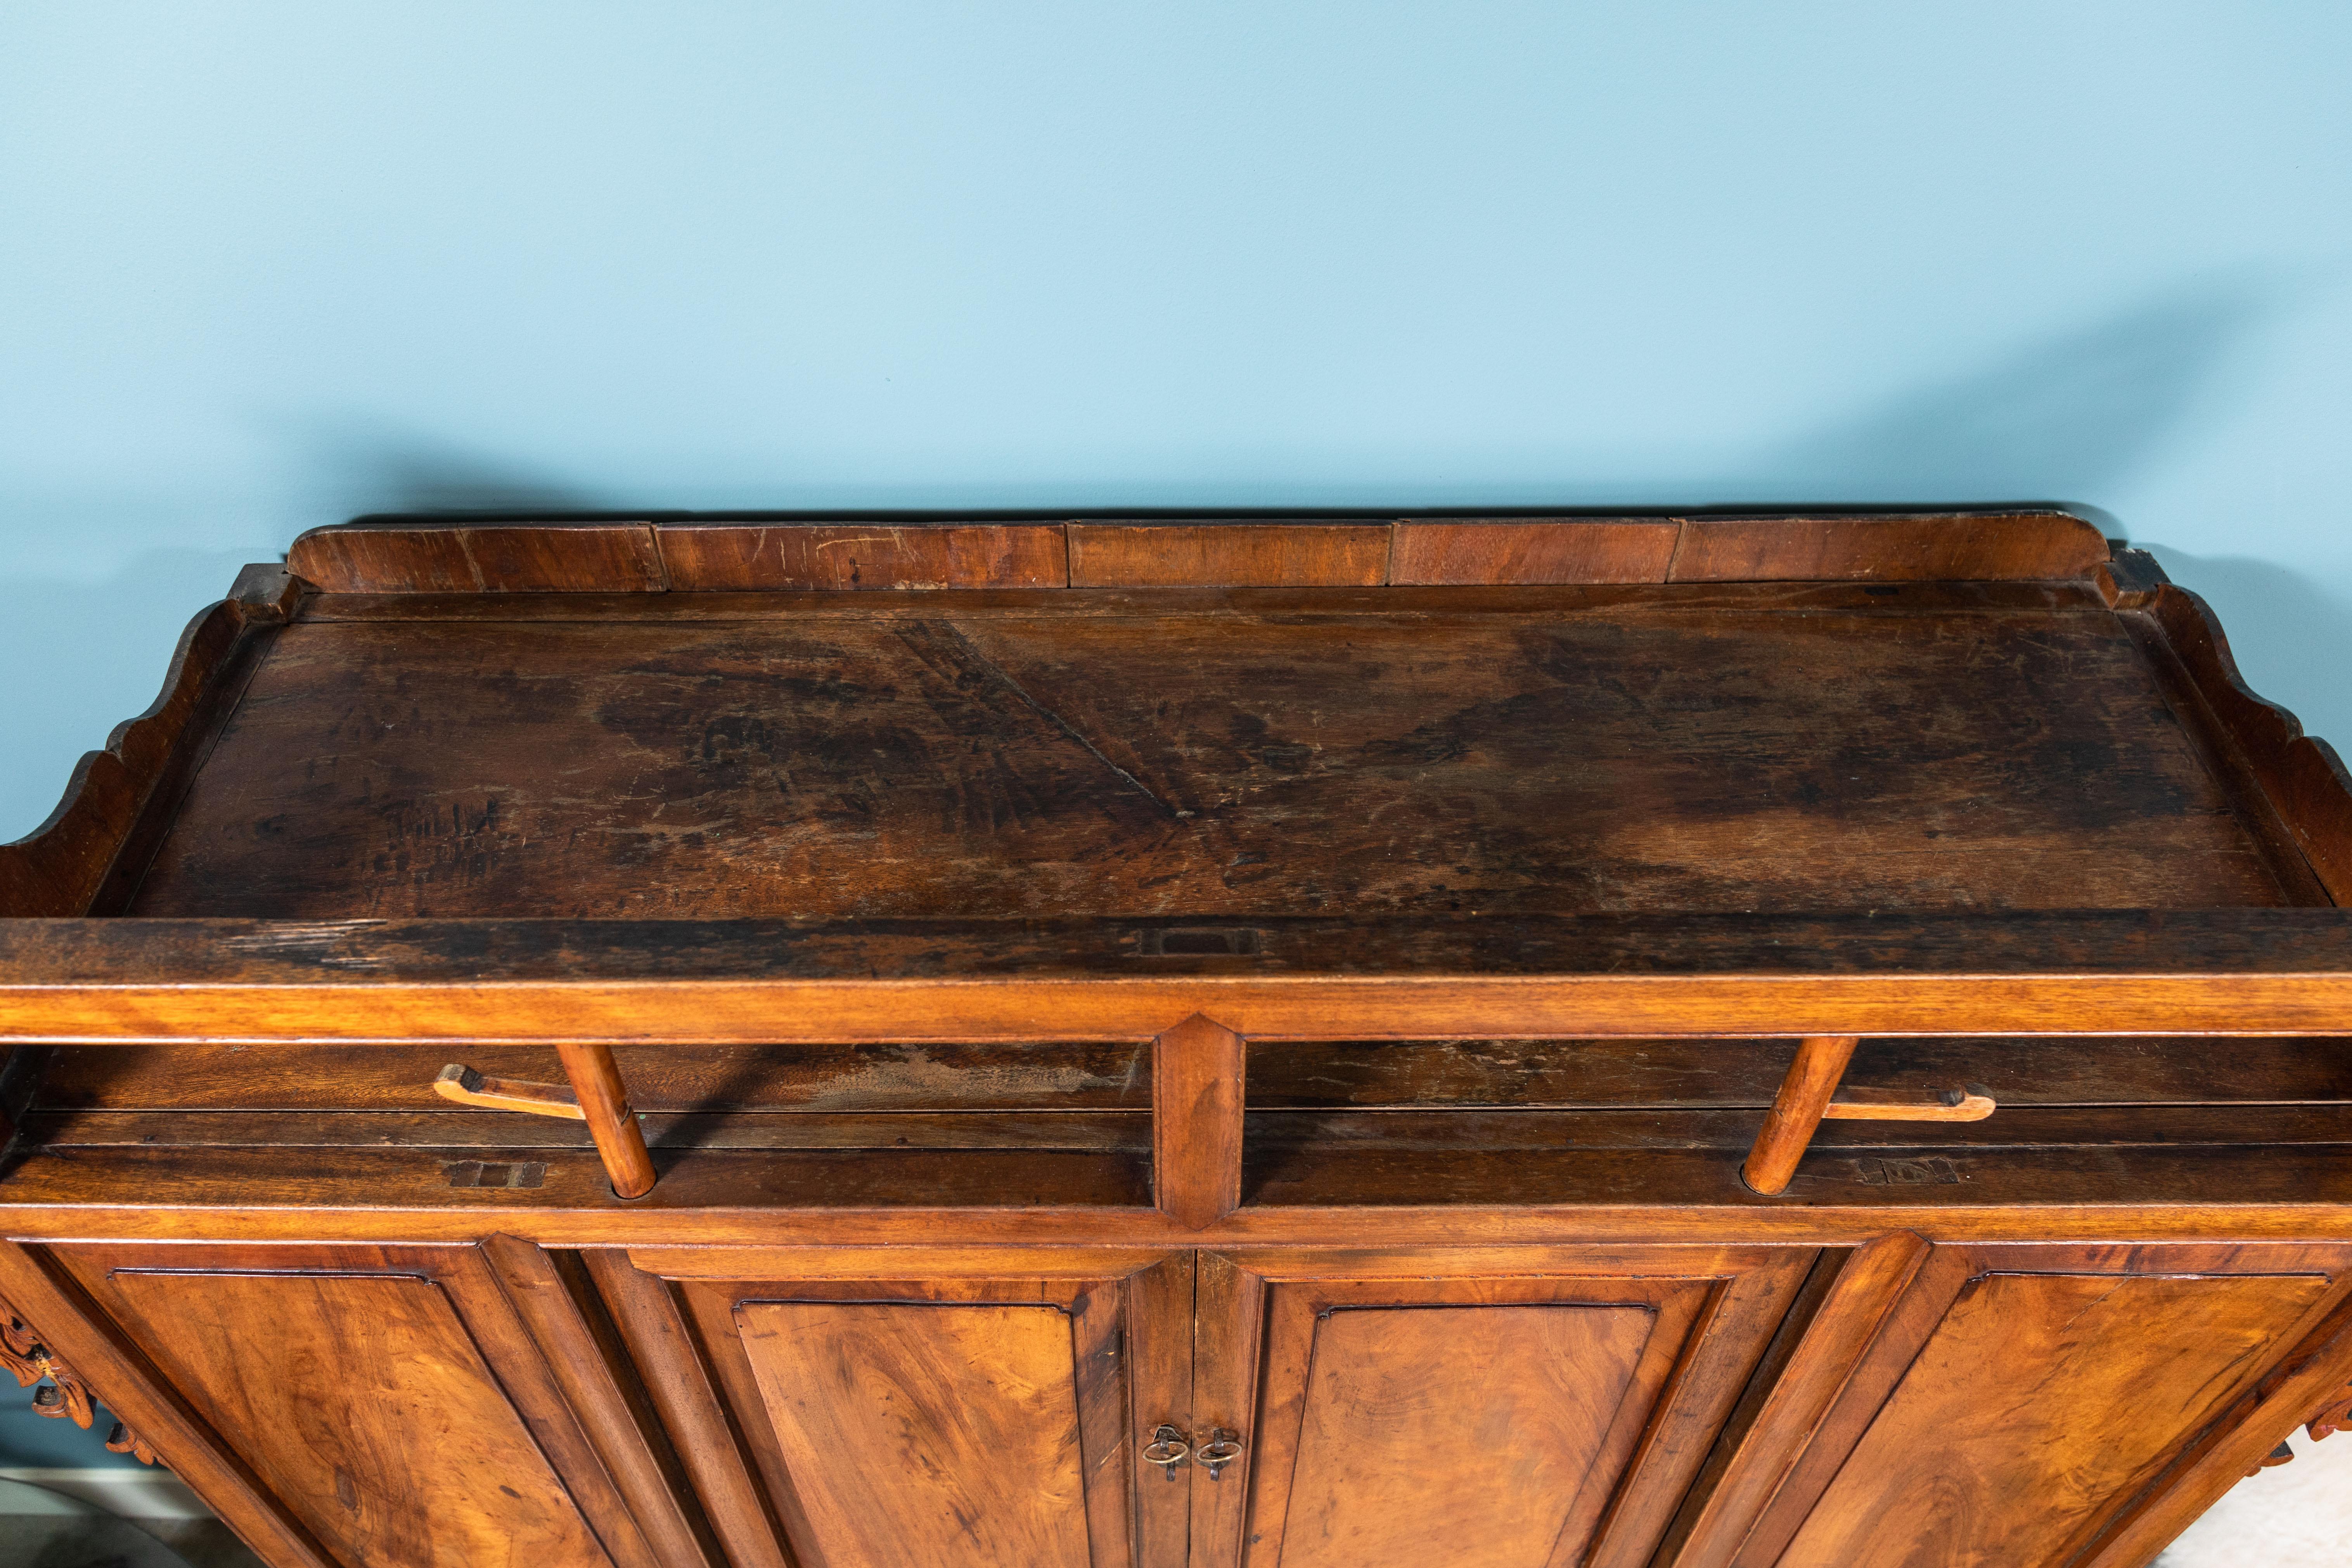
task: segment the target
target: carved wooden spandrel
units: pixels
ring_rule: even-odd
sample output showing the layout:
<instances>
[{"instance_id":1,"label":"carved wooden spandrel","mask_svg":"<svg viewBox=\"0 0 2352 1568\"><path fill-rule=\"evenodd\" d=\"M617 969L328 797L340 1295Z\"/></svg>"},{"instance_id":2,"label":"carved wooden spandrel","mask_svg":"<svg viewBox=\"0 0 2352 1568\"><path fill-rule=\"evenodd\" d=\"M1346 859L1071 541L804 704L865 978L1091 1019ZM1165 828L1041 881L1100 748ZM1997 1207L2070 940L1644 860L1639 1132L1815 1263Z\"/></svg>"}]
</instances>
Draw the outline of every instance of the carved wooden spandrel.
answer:
<instances>
[{"instance_id":1,"label":"carved wooden spandrel","mask_svg":"<svg viewBox=\"0 0 2352 1568\"><path fill-rule=\"evenodd\" d=\"M85 1430L93 1426L98 1399L84 1379L48 1349L37 1330L4 1300L0 1300L0 1361L23 1387L35 1388L31 1405L44 1417L70 1419ZM104 1445L110 1451L131 1455L143 1464L157 1463L156 1450L123 1423L116 1421Z\"/></svg>"}]
</instances>

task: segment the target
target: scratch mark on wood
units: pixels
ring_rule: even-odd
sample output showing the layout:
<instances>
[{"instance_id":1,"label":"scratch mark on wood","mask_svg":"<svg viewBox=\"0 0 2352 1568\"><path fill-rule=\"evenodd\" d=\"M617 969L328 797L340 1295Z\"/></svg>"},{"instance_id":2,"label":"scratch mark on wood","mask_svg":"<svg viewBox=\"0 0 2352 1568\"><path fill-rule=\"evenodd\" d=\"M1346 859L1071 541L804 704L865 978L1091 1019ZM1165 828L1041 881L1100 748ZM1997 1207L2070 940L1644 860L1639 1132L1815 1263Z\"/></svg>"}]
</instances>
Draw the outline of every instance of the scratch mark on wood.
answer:
<instances>
[{"instance_id":1,"label":"scratch mark on wood","mask_svg":"<svg viewBox=\"0 0 2352 1568\"><path fill-rule=\"evenodd\" d=\"M1056 712L1035 700L1017 680L963 635L961 629L950 623L940 623L940 629L982 668L1025 705L1095 758L1129 787L1150 801L1171 819L1188 817L1193 814L1176 808L1158 795L1140 780L1111 760L1081 731Z\"/></svg>"}]
</instances>

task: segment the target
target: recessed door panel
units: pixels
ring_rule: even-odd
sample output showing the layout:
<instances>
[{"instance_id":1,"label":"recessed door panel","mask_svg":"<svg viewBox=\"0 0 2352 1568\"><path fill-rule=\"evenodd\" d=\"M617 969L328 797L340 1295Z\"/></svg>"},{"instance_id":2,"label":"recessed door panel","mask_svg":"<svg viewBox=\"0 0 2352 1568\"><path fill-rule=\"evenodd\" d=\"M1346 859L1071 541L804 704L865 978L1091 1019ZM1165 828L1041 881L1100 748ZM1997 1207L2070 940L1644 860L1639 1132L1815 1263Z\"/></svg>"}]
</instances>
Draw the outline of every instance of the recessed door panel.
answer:
<instances>
[{"instance_id":1,"label":"recessed door panel","mask_svg":"<svg viewBox=\"0 0 2352 1568\"><path fill-rule=\"evenodd\" d=\"M2039 1568L2069 1559L2087 1529L2153 1479L2165 1459L2247 1388L2273 1346L2330 1289L2326 1277L2312 1275L2183 1276L2017 1272L1983 1274L1968 1280L1791 1542L1777 1568Z\"/></svg>"},{"instance_id":2,"label":"recessed door panel","mask_svg":"<svg viewBox=\"0 0 2352 1568\"><path fill-rule=\"evenodd\" d=\"M428 1278L399 1274L149 1271L121 1269L110 1276L115 1303L142 1348L295 1517L351 1568L605 1568L610 1561L501 1388L443 1287Z\"/></svg>"},{"instance_id":3,"label":"recessed door panel","mask_svg":"<svg viewBox=\"0 0 2352 1568\"><path fill-rule=\"evenodd\" d=\"M1192 1482L1192 1562L1203 1568L1638 1568L1648 1563L1814 1257L1811 1249L1653 1248L1267 1249L1204 1254L1200 1263L1193 1393L1194 1441L1231 1457L1219 1476Z\"/></svg>"},{"instance_id":4,"label":"recessed door panel","mask_svg":"<svg viewBox=\"0 0 2352 1568\"><path fill-rule=\"evenodd\" d=\"M815 1540L829 1568L890 1568L915 1563L976 1568L1018 1563L1038 1568L1088 1568L1089 1557L1076 1363L1070 1316L1057 1306L795 1301L740 1304L735 1310L742 1342Z\"/></svg>"},{"instance_id":5,"label":"recessed door panel","mask_svg":"<svg viewBox=\"0 0 2352 1568\"><path fill-rule=\"evenodd\" d=\"M888 1247L643 1249L594 1261L598 1284L684 1451L696 1449L696 1434L740 1434L740 1459L699 1479L713 1521L739 1564L789 1559L804 1568L1184 1568L1188 1495L1198 1473L1189 1461L1194 1254L1159 1248ZM1154 1436L1164 1426L1184 1434L1172 1448Z\"/></svg>"},{"instance_id":6,"label":"recessed door panel","mask_svg":"<svg viewBox=\"0 0 2352 1568\"><path fill-rule=\"evenodd\" d=\"M1440 1562L1465 1568L1544 1568L1568 1521L1570 1507L1615 1421L1656 1318L1647 1308L1574 1305L1335 1310L1318 1321L1281 1560L1286 1568L1409 1568Z\"/></svg>"}]
</instances>

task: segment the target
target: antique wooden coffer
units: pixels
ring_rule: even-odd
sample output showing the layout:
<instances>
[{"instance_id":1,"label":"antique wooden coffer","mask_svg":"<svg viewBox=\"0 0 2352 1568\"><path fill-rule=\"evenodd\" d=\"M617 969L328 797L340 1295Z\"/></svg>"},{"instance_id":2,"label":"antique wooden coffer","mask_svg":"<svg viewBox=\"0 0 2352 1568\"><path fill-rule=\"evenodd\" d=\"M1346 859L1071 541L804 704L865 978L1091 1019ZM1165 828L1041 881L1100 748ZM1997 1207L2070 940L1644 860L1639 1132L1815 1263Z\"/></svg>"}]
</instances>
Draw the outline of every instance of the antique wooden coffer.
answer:
<instances>
[{"instance_id":1,"label":"antique wooden coffer","mask_svg":"<svg viewBox=\"0 0 2352 1568\"><path fill-rule=\"evenodd\" d=\"M2075 517L2014 511L1928 514L1138 521L378 520L310 532L190 627L159 703L85 761L49 825L0 854L5 1352L37 1405L170 1467L278 1568L2135 1568L2303 1425L2325 1436L2352 1403L2352 795L2335 754L2243 687L2202 604Z\"/></svg>"}]
</instances>

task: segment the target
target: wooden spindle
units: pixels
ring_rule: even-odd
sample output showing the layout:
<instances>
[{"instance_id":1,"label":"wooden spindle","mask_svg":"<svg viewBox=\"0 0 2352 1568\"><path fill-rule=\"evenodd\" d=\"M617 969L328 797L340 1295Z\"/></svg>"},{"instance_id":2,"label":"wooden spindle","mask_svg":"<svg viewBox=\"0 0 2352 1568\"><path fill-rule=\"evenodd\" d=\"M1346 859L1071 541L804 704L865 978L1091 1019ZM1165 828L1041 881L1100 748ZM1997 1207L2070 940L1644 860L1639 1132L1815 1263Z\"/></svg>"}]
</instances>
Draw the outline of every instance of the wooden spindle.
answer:
<instances>
[{"instance_id":1,"label":"wooden spindle","mask_svg":"<svg viewBox=\"0 0 2352 1568\"><path fill-rule=\"evenodd\" d=\"M657 1180L641 1130L629 1103L626 1089L609 1046L595 1042L560 1042L557 1050L616 1194L624 1198L641 1197L651 1191Z\"/></svg>"},{"instance_id":2,"label":"wooden spindle","mask_svg":"<svg viewBox=\"0 0 2352 1568\"><path fill-rule=\"evenodd\" d=\"M1775 1195L1786 1190L1841 1080L1858 1041L1855 1036L1827 1036L1801 1037L1794 1060L1781 1084L1741 1173L1748 1185L1759 1194Z\"/></svg>"},{"instance_id":3,"label":"wooden spindle","mask_svg":"<svg viewBox=\"0 0 2352 1568\"><path fill-rule=\"evenodd\" d=\"M1244 1058L1243 1037L1198 1014L1155 1037L1153 1045L1153 1184L1156 1207L1189 1228L1202 1228L1238 1207L1241 1194Z\"/></svg>"}]
</instances>

